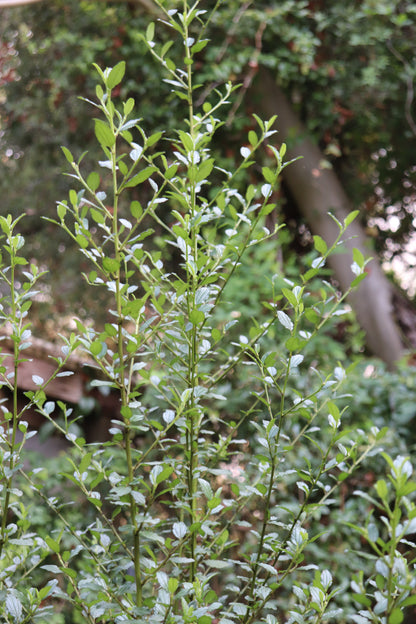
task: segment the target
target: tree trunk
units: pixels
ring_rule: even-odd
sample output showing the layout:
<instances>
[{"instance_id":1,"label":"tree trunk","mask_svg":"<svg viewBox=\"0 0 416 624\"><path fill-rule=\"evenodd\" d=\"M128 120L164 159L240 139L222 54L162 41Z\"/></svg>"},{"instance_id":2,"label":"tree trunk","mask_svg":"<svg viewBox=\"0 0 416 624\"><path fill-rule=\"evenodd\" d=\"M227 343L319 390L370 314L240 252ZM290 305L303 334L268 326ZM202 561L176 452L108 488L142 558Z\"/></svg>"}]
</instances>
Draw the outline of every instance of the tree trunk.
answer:
<instances>
[{"instance_id":1,"label":"tree trunk","mask_svg":"<svg viewBox=\"0 0 416 624\"><path fill-rule=\"evenodd\" d=\"M337 226L327 213L332 212L341 223L352 209L344 190L333 170L321 167L325 157L302 125L287 98L278 86L268 70L261 68L251 90L251 97L259 114L266 118L278 115L275 126L279 133L278 140L288 144L286 159L302 158L284 169L284 179L300 211L308 223L313 233L318 234L330 245L338 234ZM384 274L377 259L373 259L367 266L368 272L367 277L349 297L349 301L355 312L359 323L366 333L367 346L372 353L382 359L391 367L404 354L400 331L394 319L392 301L393 291L390 283ZM347 231L348 239L344 244L345 253L333 255L329 261L342 290L347 290L354 276L351 270L352 258L352 250L355 246L367 257L372 255L363 229L358 221L354 221Z\"/></svg>"}]
</instances>

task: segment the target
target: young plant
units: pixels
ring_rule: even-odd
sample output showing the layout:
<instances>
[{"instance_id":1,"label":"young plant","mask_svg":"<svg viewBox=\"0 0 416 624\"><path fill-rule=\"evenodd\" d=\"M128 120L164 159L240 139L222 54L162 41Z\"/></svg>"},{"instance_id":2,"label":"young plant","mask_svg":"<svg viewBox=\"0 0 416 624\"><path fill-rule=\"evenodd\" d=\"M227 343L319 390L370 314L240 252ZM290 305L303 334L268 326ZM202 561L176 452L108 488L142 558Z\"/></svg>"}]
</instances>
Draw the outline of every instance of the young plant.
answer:
<instances>
[{"instance_id":1,"label":"young plant","mask_svg":"<svg viewBox=\"0 0 416 624\"><path fill-rule=\"evenodd\" d=\"M76 487L87 520L79 526L72 525L69 502L46 490L42 471L28 470L11 460L2 513L15 512L11 478L15 469L56 518L57 526L41 543L50 558L37 564L55 579L46 586L51 604L75 622L162 622L168 624L233 624L276 623L288 614L291 622L320 622L340 614L327 606L336 593L330 570L319 570L308 558L308 547L320 538L319 518L337 504L334 493L379 442L384 432L345 431L341 427L342 413L336 403L346 372L338 364L329 375L305 366L302 352L331 316L340 313L345 296L325 282L317 297L308 292L308 281L316 279L329 254L341 245L346 229L357 213L338 223L339 235L329 248L319 236L314 241L319 255L298 282L287 280L277 289L272 280L264 319L244 319L245 331L235 339L235 318L216 313L227 299L227 288L247 251L279 234L268 230L264 220L276 207L272 192L284 167L285 145L267 144L275 165L263 168L243 190L236 181L255 164L255 153L273 137L273 118L265 122L254 116L259 129L250 131L236 171L226 171L216 163L209 147L234 88L231 84L213 92L197 109L192 72L195 58L205 47L210 15L184 1L182 11L167 11L160 5L165 24L177 33L185 51L180 68L169 56L170 45L159 46L154 40L155 25L149 25L145 38L150 52L158 59L175 96L185 103L186 119L173 137L145 132L145 123L134 115L135 103L131 98L118 105L113 97L124 76L125 62L97 72L95 136L104 152L96 170L84 174L82 160L63 148L77 186L58 206L58 224L72 237L92 268L84 275L89 288L105 289L110 302L103 328L77 320L77 333L66 340L65 356L78 347L94 361L97 373L92 385L118 394L119 410L110 425L111 442L87 444L74 428L69 409L46 399L48 380L39 380L39 391L27 395L38 411L64 434L71 445L62 477ZM39 599L36 610L4 579L5 621L41 622L44 615ZM231 412L233 379L240 368L246 368L245 382L252 386L239 413ZM353 288L364 278L365 260L355 251ZM161 252L151 239L156 227L166 241ZM299 375L310 375L306 390L299 391ZM173 265L167 244L174 249L180 263ZM271 345L270 331L279 336L278 349ZM1 534L5 538L12 525L6 518Z\"/></svg>"},{"instance_id":2,"label":"young plant","mask_svg":"<svg viewBox=\"0 0 416 624\"><path fill-rule=\"evenodd\" d=\"M29 264L22 254L24 239L17 231L20 218L13 221L11 217L0 216L0 227L2 234L2 255L0 259L0 272L2 295L0 302L0 323L3 341L8 336L12 343L12 351L2 350L0 357L0 376L3 393L1 401L0 446L0 598L2 622L31 622L33 617L38 619L50 616L51 608L44 605L44 601L53 593L58 581L52 579L39 588L29 581L50 554L48 545L42 536L31 531L30 508L24 501L24 489L18 479L25 457L25 442L36 434L30 430L24 414L34 405L45 402L45 391L32 392L24 406L20 407L18 400L19 379L22 365L27 362L26 349L31 345L31 331L28 316L37 283L43 274L34 263ZM45 380L34 374L32 379L33 383L46 389L51 380L65 373L61 372L71 351L67 348L65 356L56 359L56 370L49 380ZM7 391L11 397L7 402Z\"/></svg>"},{"instance_id":3,"label":"young plant","mask_svg":"<svg viewBox=\"0 0 416 624\"><path fill-rule=\"evenodd\" d=\"M416 490L416 483L410 480L414 469L408 457L399 456L392 460L386 453L382 454L391 469L387 483L385 479L379 479L375 485L377 499L361 491L355 493L365 498L372 506L364 527L350 524L362 537L370 547L374 561L374 577L365 580L362 573L357 574L352 583L355 601L363 608L352 619L358 624L380 623L399 624L404 621L404 608L416 604L414 592L416 585L416 560L414 553L416 546L414 539L407 537L416 534L416 507L414 501L414 494Z\"/></svg>"}]
</instances>

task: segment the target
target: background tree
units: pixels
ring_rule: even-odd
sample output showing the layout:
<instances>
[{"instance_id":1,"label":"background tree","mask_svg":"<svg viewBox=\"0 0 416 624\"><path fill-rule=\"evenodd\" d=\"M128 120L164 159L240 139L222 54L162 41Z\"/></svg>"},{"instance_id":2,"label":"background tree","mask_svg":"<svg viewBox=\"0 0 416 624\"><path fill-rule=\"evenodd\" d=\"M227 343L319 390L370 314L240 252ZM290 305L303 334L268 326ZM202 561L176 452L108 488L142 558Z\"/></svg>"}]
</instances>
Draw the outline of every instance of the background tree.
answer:
<instances>
[{"instance_id":1,"label":"background tree","mask_svg":"<svg viewBox=\"0 0 416 624\"><path fill-rule=\"evenodd\" d=\"M283 253L307 255L312 245L311 232L327 238L327 209L340 210L346 203L361 210L361 224L357 232L363 253L384 259L399 254L413 230L415 125L413 114L414 46L416 3L366 0L349 3L287 0L284 4L270 1L246 2L229 1L222 3L208 33L214 44L200 54L198 74L213 87L227 79L244 84L239 102L230 111L217 146L225 161L236 159L241 139L254 124L250 115L253 100L265 106L265 114L280 114L279 130L295 154L302 152L305 163L294 165L279 192L280 218L288 223L292 234L291 246ZM149 1L133 3L69 2L3 9L1 23L3 47L3 104L2 141L3 163L7 171L0 183L1 196L8 198L4 211L27 212L34 217L26 226L38 232L31 245L41 263L52 255L62 267L61 302L79 294L79 257L73 255L49 225L41 225L38 216L48 205L53 215L55 201L65 190L65 180L58 175L62 162L59 145L66 144L78 154L90 146L90 126L75 94L82 91L88 99L92 88L89 76L92 61L109 66L126 57L129 77L123 95L135 96L140 116L153 127L165 128L183 117L180 107L171 105L168 86L146 53L138 35L157 14L157 4ZM360 322L367 332L369 348L391 364L402 353L402 337L392 313L390 287L375 263L354 305ZM307 209L311 202L299 200L301 171L309 172L302 182L304 198L311 197L313 187L318 191L319 222ZM341 288L346 280L339 271L352 263L344 258L333 266ZM310 146L314 157L309 161L304 147ZM201 99L209 97L209 91L201 92Z\"/></svg>"}]
</instances>

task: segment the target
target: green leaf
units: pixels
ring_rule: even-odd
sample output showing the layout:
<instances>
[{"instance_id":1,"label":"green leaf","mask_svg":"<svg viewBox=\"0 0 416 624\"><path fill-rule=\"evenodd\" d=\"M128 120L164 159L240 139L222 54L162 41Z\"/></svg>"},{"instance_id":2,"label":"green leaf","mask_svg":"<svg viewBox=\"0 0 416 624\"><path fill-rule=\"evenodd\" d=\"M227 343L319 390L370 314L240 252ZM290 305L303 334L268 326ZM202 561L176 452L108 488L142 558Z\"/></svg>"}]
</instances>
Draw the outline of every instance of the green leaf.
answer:
<instances>
[{"instance_id":1,"label":"green leaf","mask_svg":"<svg viewBox=\"0 0 416 624\"><path fill-rule=\"evenodd\" d=\"M109 126L103 121L99 119L95 119L95 135L101 146L106 147L112 147L115 143L115 137Z\"/></svg>"},{"instance_id":2,"label":"green leaf","mask_svg":"<svg viewBox=\"0 0 416 624\"><path fill-rule=\"evenodd\" d=\"M354 288L360 284L366 277L368 275L365 273L363 273L359 275L351 282L351 287Z\"/></svg>"},{"instance_id":3,"label":"green leaf","mask_svg":"<svg viewBox=\"0 0 416 624\"><path fill-rule=\"evenodd\" d=\"M148 42L152 42L154 37L155 28L155 24L152 22L147 26L145 37Z\"/></svg>"},{"instance_id":4,"label":"green leaf","mask_svg":"<svg viewBox=\"0 0 416 624\"><path fill-rule=\"evenodd\" d=\"M45 536L45 541L51 550L56 554L60 552L59 542L56 541L49 536Z\"/></svg>"},{"instance_id":5,"label":"green leaf","mask_svg":"<svg viewBox=\"0 0 416 624\"><path fill-rule=\"evenodd\" d=\"M73 579L76 579L78 575L78 573L73 569L65 567L62 567L61 570L63 573Z\"/></svg>"},{"instance_id":6,"label":"green leaf","mask_svg":"<svg viewBox=\"0 0 416 624\"><path fill-rule=\"evenodd\" d=\"M150 147L157 143L163 135L163 132L157 132L155 133L146 139L146 147Z\"/></svg>"},{"instance_id":7,"label":"green leaf","mask_svg":"<svg viewBox=\"0 0 416 624\"><path fill-rule=\"evenodd\" d=\"M180 99L184 101L187 101L188 99L188 97L186 93L183 93L175 89L173 93Z\"/></svg>"},{"instance_id":8,"label":"green leaf","mask_svg":"<svg viewBox=\"0 0 416 624\"><path fill-rule=\"evenodd\" d=\"M194 326L197 325L205 320L205 315L201 310L195 309L190 313L189 318L190 321Z\"/></svg>"},{"instance_id":9,"label":"green leaf","mask_svg":"<svg viewBox=\"0 0 416 624\"><path fill-rule=\"evenodd\" d=\"M207 502L208 509L216 509L214 508L219 506L217 505L221 505L222 501L219 496L214 496L214 498L212 498L208 501Z\"/></svg>"},{"instance_id":10,"label":"green leaf","mask_svg":"<svg viewBox=\"0 0 416 624\"><path fill-rule=\"evenodd\" d=\"M161 58L163 58L169 50L173 44L174 43L173 40L169 40L163 45L160 54Z\"/></svg>"},{"instance_id":11,"label":"green leaf","mask_svg":"<svg viewBox=\"0 0 416 624\"><path fill-rule=\"evenodd\" d=\"M200 182L207 179L212 171L212 170L214 166L214 159L211 158L204 161L199 165L198 164L197 172L195 178L195 182Z\"/></svg>"},{"instance_id":12,"label":"green leaf","mask_svg":"<svg viewBox=\"0 0 416 624\"><path fill-rule=\"evenodd\" d=\"M172 474L173 470L173 466L164 466L162 471L157 475L156 480L156 485L160 485L159 484L164 481Z\"/></svg>"},{"instance_id":13,"label":"green leaf","mask_svg":"<svg viewBox=\"0 0 416 624\"><path fill-rule=\"evenodd\" d=\"M178 225L173 225L172 228L173 233L178 237L183 239L187 244L191 245L191 242L186 232Z\"/></svg>"},{"instance_id":14,"label":"green leaf","mask_svg":"<svg viewBox=\"0 0 416 624\"><path fill-rule=\"evenodd\" d=\"M114 337L117 335L117 331L116 327L115 327L109 323L106 323L105 326L105 331L107 335L107 336Z\"/></svg>"},{"instance_id":15,"label":"green leaf","mask_svg":"<svg viewBox=\"0 0 416 624\"><path fill-rule=\"evenodd\" d=\"M257 145L258 141L257 133L252 130L250 130L248 134L248 139L250 143L253 147Z\"/></svg>"},{"instance_id":16,"label":"green leaf","mask_svg":"<svg viewBox=\"0 0 416 624\"><path fill-rule=\"evenodd\" d=\"M178 165L174 164L173 163L165 172L165 177L167 180L171 180L175 175L178 169Z\"/></svg>"},{"instance_id":17,"label":"green leaf","mask_svg":"<svg viewBox=\"0 0 416 624\"><path fill-rule=\"evenodd\" d=\"M61 146L61 148L68 162L71 164L74 162L74 159L70 150L65 147L66 146Z\"/></svg>"},{"instance_id":18,"label":"green leaf","mask_svg":"<svg viewBox=\"0 0 416 624\"><path fill-rule=\"evenodd\" d=\"M133 217L137 219L141 217L143 213L143 209L139 201L135 200L131 202L130 207L130 211Z\"/></svg>"},{"instance_id":19,"label":"green leaf","mask_svg":"<svg viewBox=\"0 0 416 624\"><path fill-rule=\"evenodd\" d=\"M319 272L319 270L317 269L309 269L303 276L303 280L306 281L310 280L311 279L316 276Z\"/></svg>"},{"instance_id":20,"label":"green leaf","mask_svg":"<svg viewBox=\"0 0 416 624\"><path fill-rule=\"evenodd\" d=\"M298 304L297 298L293 292L286 288L282 288L282 292L285 297L289 302L292 306L296 307Z\"/></svg>"},{"instance_id":21,"label":"green leaf","mask_svg":"<svg viewBox=\"0 0 416 624\"><path fill-rule=\"evenodd\" d=\"M103 267L106 272L111 273L115 273L119 270L120 266L120 263L114 258L104 257L103 260Z\"/></svg>"},{"instance_id":22,"label":"green leaf","mask_svg":"<svg viewBox=\"0 0 416 624\"><path fill-rule=\"evenodd\" d=\"M313 309L311 308L309 308L305 310L305 315L308 321L309 321L314 324L314 325L320 321L320 317L317 312Z\"/></svg>"},{"instance_id":23,"label":"green leaf","mask_svg":"<svg viewBox=\"0 0 416 624\"><path fill-rule=\"evenodd\" d=\"M209 41L208 39L203 39L205 40L201 40L193 45L191 48L191 54L195 54L199 52L205 48Z\"/></svg>"},{"instance_id":24,"label":"green leaf","mask_svg":"<svg viewBox=\"0 0 416 624\"><path fill-rule=\"evenodd\" d=\"M258 483L256 486L256 488L260 494L264 496L267 492L267 489L266 485L262 483Z\"/></svg>"},{"instance_id":25,"label":"green leaf","mask_svg":"<svg viewBox=\"0 0 416 624\"><path fill-rule=\"evenodd\" d=\"M137 186L147 180L157 169L155 166L150 166L148 167L147 167L131 178L129 179L125 185L126 188L131 187Z\"/></svg>"},{"instance_id":26,"label":"green leaf","mask_svg":"<svg viewBox=\"0 0 416 624\"><path fill-rule=\"evenodd\" d=\"M362 594L353 594L352 597L354 601L366 607L370 607L371 605L371 600L366 595Z\"/></svg>"},{"instance_id":27,"label":"green leaf","mask_svg":"<svg viewBox=\"0 0 416 624\"><path fill-rule=\"evenodd\" d=\"M294 352L300 351L305 345L305 341L300 339L295 336L289 338L288 339L285 343L285 345L289 352L293 353Z\"/></svg>"},{"instance_id":28,"label":"green leaf","mask_svg":"<svg viewBox=\"0 0 416 624\"><path fill-rule=\"evenodd\" d=\"M93 171L88 176L87 180L87 184L94 193L99 186L100 182L100 177L98 173Z\"/></svg>"},{"instance_id":29,"label":"green leaf","mask_svg":"<svg viewBox=\"0 0 416 624\"><path fill-rule=\"evenodd\" d=\"M93 208L91 208L90 211L91 215L93 219L96 223L101 224L105 222L105 218L102 212Z\"/></svg>"},{"instance_id":30,"label":"green leaf","mask_svg":"<svg viewBox=\"0 0 416 624\"><path fill-rule=\"evenodd\" d=\"M123 105L123 110L124 114L126 117L130 114L133 109L135 104L135 100L134 99L130 97Z\"/></svg>"},{"instance_id":31,"label":"green leaf","mask_svg":"<svg viewBox=\"0 0 416 624\"><path fill-rule=\"evenodd\" d=\"M401 604L402 608L403 608L407 606L416 605L416 595L412 595L405 599Z\"/></svg>"},{"instance_id":32,"label":"green leaf","mask_svg":"<svg viewBox=\"0 0 416 624\"><path fill-rule=\"evenodd\" d=\"M386 500L388 496L388 488L385 480L383 479L379 479L375 485L375 488L378 495L382 500Z\"/></svg>"},{"instance_id":33,"label":"green leaf","mask_svg":"<svg viewBox=\"0 0 416 624\"><path fill-rule=\"evenodd\" d=\"M250 203L254 197L256 192L256 189L254 185L252 184L248 186L246 193L246 199L248 203Z\"/></svg>"},{"instance_id":34,"label":"green leaf","mask_svg":"<svg viewBox=\"0 0 416 624\"><path fill-rule=\"evenodd\" d=\"M221 331L216 328L213 328L211 332L212 340L213 338L214 342L219 342L217 341L221 340L222 335Z\"/></svg>"},{"instance_id":35,"label":"green leaf","mask_svg":"<svg viewBox=\"0 0 416 624\"><path fill-rule=\"evenodd\" d=\"M87 453L87 454L83 456L79 466L78 469L80 473L83 473L90 466L92 458L92 453Z\"/></svg>"},{"instance_id":36,"label":"green leaf","mask_svg":"<svg viewBox=\"0 0 416 624\"><path fill-rule=\"evenodd\" d=\"M313 237L315 249L323 256L327 253L327 245L325 241L318 235L314 235Z\"/></svg>"},{"instance_id":37,"label":"green leaf","mask_svg":"<svg viewBox=\"0 0 416 624\"><path fill-rule=\"evenodd\" d=\"M123 418L127 420L128 420L132 417L133 413L131 408L130 407L125 405L120 408L120 412Z\"/></svg>"},{"instance_id":38,"label":"green leaf","mask_svg":"<svg viewBox=\"0 0 416 624\"><path fill-rule=\"evenodd\" d=\"M332 401L328 401L327 406L329 413L335 418L339 418L340 416L340 414L338 406Z\"/></svg>"},{"instance_id":39,"label":"green leaf","mask_svg":"<svg viewBox=\"0 0 416 624\"><path fill-rule=\"evenodd\" d=\"M28 261L24 258L19 256L15 256L14 261L15 264L18 265L24 265L28 264Z\"/></svg>"},{"instance_id":40,"label":"green leaf","mask_svg":"<svg viewBox=\"0 0 416 624\"><path fill-rule=\"evenodd\" d=\"M190 152L194 150L194 143L192 138L190 134L185 132L179 129L178 133L183 146L187 152Z\"/></svg>"},{"instance_id":41,"label":"green leaf","mask_svg":"<svg viewBox=\"0 0 416 624\"><path fill-rule=\"evenodd\" d=\"M169 70L173 72L176 70L176 66L174 62L169 58L166 58L165 60L166 66Z\"/></svg>"},{"instance_id":42,"label":"green leaf","mask_svg":"<svg viewBox=\"0 0 416 624\"><path fill-rule=\"evenodd\" d=\"M396 607L392 612L389 617L388 622L388 624L400 624L403 622L404 618L404 614L401 608L397 607Z\"/></svg>"},{"instance_id":43,"label":"green leaf","mask_svg":"<svg viewBox=\"0 0 416 624\"><path fill-rule=\"evenodd\" d=\"M103 344L100 340L96 340L92 342L90 346L90 353L95 356L98 356L102 352Z\"/></svg>"},{"instance_id":44,"label":"green leaf","mask_svg":"<svg viewBox=\"0 0 416 624\"><path fill-rule=\"evenodd\" d=\"M276 205L277 204L266 204L261 208L260 213L261 216L265 216L269 214L275 209Z\"/></svg>"},{"instance_id":45,"label":"green leaf","mask_svg":"<svg viewBox=\"0 0 416 624\"><path fill-rule=\"evenodd\" d=\"M359 214L361 212L358 210L354 210L356 211L352 211L344 220L344 223L345 227L348 227L355 219Z\"/></svg>"},{"instance_id":46,"label":"green leaf","mask_svg":"<svg viewBox=\"0 0 416 624\"><path fill-rule=\"evenodd\" d=\"M89 497L88 495L87 499L91 504L98 508L101 508L102 506L102 500L98 499L99 498Z\"/></svg>"},{"instance_id":47,"label":"green leaf","mask_svg":"<svg viewBox=\"0 0 416 624\"><path fill-rule=\"evenodd\" d=\"M78 234L75 239L77 243L80 248L85 249L88 247L88 241L84 235Z\"/></svg>"},{"instance_id":48,"label":"green leaf","mask_svg":"<svg viewBox=\"0 0 416 624\"><path fill-rule=\"evenodd\" d=\"M362 253L358 248L354 248L353 251L353 259L356 264L361 268L364 266L365 262L364 257Z\"/></svg>"},{"instance_id":49,"label":"green leaf","mask_svg":"<svg viewBox=\"0 0 416 624\"><path fill-rule=\"evenodd\" d=\"M124 76L125 72L126 65L125 61L120 61L116 66L112 68L107 79L106 78L106 83L107 87L111 90L121 82Z\"/></svg>"},{"instance_id":50,"label":"green leaf","mask_svg":"<svg viewBox=\"0 0 416 624\"><path fill-rule=\"evenodd\" d=\"M67 211L67 206L62 202L58 204L57 210L59 218L63 221Z\"/></svg>"},{"instance_id":51,"label":"green leaf","mask_svg":"<svg viewBox=\"0 0 416 624\"><path fill-rule=\"evenodd\" d=\"M222 545L226 543L229 537L229 531L226 529L224 529L221 533L217 540L218 544Z\"/></svg>"},{"instance_id":52,"label":"green leaf","mask_svg":"<svg viewBox=\"0 0 416 624\"><path fill-rule=\"evenodd\" d=\"M269 184L274 185L276 181L276 177L272 170L268 167L263 167L262 170L262 174L264 178Z\"/></svg>"},{"instance_id":53,"label":"green leaf","mask_svg":"<svg viewBox=\"0 0 416 624\"><path fill-rule=\"evenodd\" d=\"M75 207L79 206L78 205L78 196L75 190L73 189L72 188L69 192L69 197L71 204Z\"/></svg>"},{"instance_id":54,"label":"green leaf","mask_svg":"<svg viewBox=\"0 0 416 624\"><path fill-rule=\"evenodd\" d=\"M174 594L175 593L177 589L179 584L179 580L178 579L174 577L170 577L168 581L168 590L170 594Z\"/></svg>"},{"instance_id":55,"label":"green leaf","mask_svg":"<svg viewBox=\"0 0 416 624\"><path fill-rule=\"evenodd\" d=\"M128 174L128 168L124 161L122 161L121 159L118 161L118 165L121 173L125 176Z\"/></svg>"}]
</instances>

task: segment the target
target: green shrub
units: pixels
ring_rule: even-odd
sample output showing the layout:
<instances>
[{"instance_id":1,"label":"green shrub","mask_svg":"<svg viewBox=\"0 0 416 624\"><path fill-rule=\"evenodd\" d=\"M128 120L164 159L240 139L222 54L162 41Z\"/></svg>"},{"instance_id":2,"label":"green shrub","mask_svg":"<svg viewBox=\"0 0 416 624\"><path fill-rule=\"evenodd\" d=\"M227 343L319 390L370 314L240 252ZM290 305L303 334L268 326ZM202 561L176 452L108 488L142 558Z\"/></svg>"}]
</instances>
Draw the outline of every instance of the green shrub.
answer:
<instances>
[{"instance_id":1,"label":"green shrub","mask_svg":"<svg viewBox=\"0 0 416 624\"><path fill-rule=\"evenodd\" d=\"M216 187L209 184L216 165L209 143L218 127L217 110L226 105L234 90L231 84L211 93L200 109L194 109L193 60L205 45L209 16L184 2L183 11L165 12L166 21L184 42L183 68L169 60L169 46L154 42L154 24L148 27L145 40L187 113L184 125L172 136L146 135L131 99L118 105L111 94L124 78L125 62L97 73L95 135L104 155L93 172L83 172L82 161L63 148L77 186L58 206L58 224L71 236L92 267L84 277L90 289L105 290L113 299L103 328L77 321L77 331L66 338L52 378L66 374L65 364L76 348L93 359L98 373L94 385L118 392L121 416L111 421L111 442L87 444L70 409L47 398L48 379L32 377L39 390L25 393L28 400L72 445L56 472L44 461L36 468L24 466L26 440L31 436L24 418L27 407L17 410L18 364L24 360L31 334L28 314L39 272L22 257L23 238L17 233L18 221L0 216L4 239L2 277L10 292L2 301L2 322L10 327L14 345L14 374L7 374L3 354L2 381L13 394L12 408L4 407L1 447L2 521L0 539L0 611L4 622L146 622L214 624L341 621L343 600L325 559L323 520L341 522L336 493L366 457L377 452L385 430L346 430L341 427L343 412L337 407L347 372L337 363L328 374L303 356L311 342L342 307L344 299L325 281L319 290L308 291L356 213L339 224L339 236L330 248L316 236L317 257L299 278L259 286L265 302L260 319L251 316L251 310L226 307L230 288L245 258L280 233L266 229L265 217L276 208L269 198L284 166L285 145L269 146L276 164L262 169L263 183L247 185L244 195L233 185L253 164L256 151L273 135L273 120L258 121L241 150L242 161L236 172L220 171L224 181ZM382 588L377 566L375 604L357 601L366 608L354 621L398 622L397 610L409 599L412 585L405 573L396 587L396 550L413 525L412 488L394 473L402 488L393 508L404 510L389 520L390 539L381 546L369 525L359 529L391 575ZM165 232L165 240L181 257L178 270L165 270L163 250L145 243L154 234L149 222ZM357 253L355 286L364 276L365 261ZM389 464L410 478L409 460ZM387 502L389 490L377 485L378 497ZM349 514L350 525L359 525L359 519ZM190 33L196 23L198 36Z\"/></svg>"}]
</instances>

